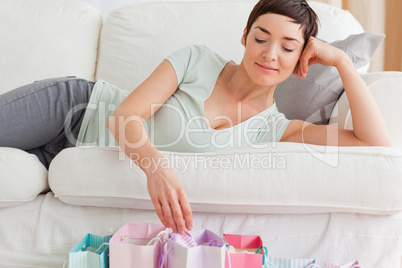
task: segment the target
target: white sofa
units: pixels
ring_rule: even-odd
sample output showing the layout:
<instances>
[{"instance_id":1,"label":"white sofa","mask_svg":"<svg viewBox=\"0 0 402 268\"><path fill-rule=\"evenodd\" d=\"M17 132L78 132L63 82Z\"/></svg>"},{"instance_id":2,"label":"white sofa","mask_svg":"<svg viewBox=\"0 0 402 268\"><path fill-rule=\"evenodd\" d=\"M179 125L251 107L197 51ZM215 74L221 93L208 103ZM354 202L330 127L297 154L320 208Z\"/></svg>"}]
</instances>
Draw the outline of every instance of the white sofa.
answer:
<instances>
[{"instance_id":1,"label":"white sofa","mask_svg":"<svg viewBox=\"0 0 402 268\"><path fill-rule=\"evenodd\" d=\"M201 154L164 152L186 189L194 214L194 230L206 228L218 233L256 234L261 236L270 256L293 258L315 258L341 264L358 259L365 267L402 267L402 128L400 124L402 120L402 72L366 73L366 66L359 70L377 100L391 134L394 148L376 147L329 147L290 143L268 144L263 148L228 150L222 152ZM157 65L165 56L179 48L192 44L204 44L224 56L239 62L242 55L240 40L248 15L256 1L181 2L136 4L113 11L103 23L99 10L85 3L74 0L1 0L0 5L0 94L22 85L46 78L71 75L92 80L102 79L128 90L133 90ZM0 267L61 267L69 250L89 232L100 235L110 234L128 222L159 222L146 190L146 178L140 169L115 148L95 147L77 147L64 150L53 161L48 172L34 156L14 148L0 148ZM363 31L360 25L348 12L320 3L310 2L320 17L321 23L319 38L331 42ZM351 118L346 97L344 93L335 106L330 123L351 129Z\"/></svg>"}]
</instances>

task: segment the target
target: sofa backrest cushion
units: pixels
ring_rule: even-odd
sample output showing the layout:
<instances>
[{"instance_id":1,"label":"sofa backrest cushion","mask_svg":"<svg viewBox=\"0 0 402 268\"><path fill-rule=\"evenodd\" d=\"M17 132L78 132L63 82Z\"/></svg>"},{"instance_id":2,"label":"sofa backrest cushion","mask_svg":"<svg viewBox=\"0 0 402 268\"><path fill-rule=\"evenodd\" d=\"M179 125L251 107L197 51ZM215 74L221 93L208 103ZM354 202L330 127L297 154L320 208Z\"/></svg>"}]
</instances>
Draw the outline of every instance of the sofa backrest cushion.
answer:
<instances>
[{"instance_id":1,"label":"sofa backrest cushion","mask_svg":"<svg viewBox=\"0 0 402 268\"><path fill-rule=\"evenodd\" d=\"M373 95L380 110L389 132L393 147L402 150L402 124L399 122L402 122L402 72L393 72L390 71L386 72L378 72L363 74L362 77ZM341 127L347 129L353 129L353 122L348 100L346 93L343 92L332 112L329 124Z\"/></svg>"},{"instance_id":2,"label":"sofa backrest cushion","mask_svg":"<svg viewBox=\"0 0 402 268\"><path fill-rule=\"evenodd\" d=\"M381 147L340 147L322 146L294 143L260 143L261 148L247 148L217 152L199 153L161 152L169 161L170 166L179 178L186 192L193 211L218 213L302 213L345 212L376 214L391 214L402 210L402 151L393 148ZM83 147L67 148L59 153L50 164L49 173L49 186L57 198L66 203L75 205L145 209L154 209L147 190L147 179L144 172L117 148ZM156 166L161 163L156 159Z\"/></svg>"},{"instance_id":3,"label":"sofa backrest cushion","mask_svg":"<svg viewBox=\"0 0 402 268\"><path fill-rule=\"evenodd\" d=\"M102 25L102 19L100 11L88 4L78 0L1 0L0 5L0 34L1 38L0 47L0 94L28 83L47 78L67 76L75 76L87 79L94 80L99 37Z\"/></svg>"},{"instance_id":4,"label":"sofa backrest cushion","mask_svg":"<svg viewBox=\"0 0 402 268\"><path fill-rule=\"evenodd\" d=\"M131 91L135 89L157 66L166 56L183 47L194 44L203 44L216 52L226 59L231 59L238 63L242 60L244 49L240 42L249 14L257 1L201 1L195 2L142 3L120 8L111 12L105 21L101 36L96 79L102 79L123 89ZM336 7L321 3L310 1L311 6L316 12L320 20L319 38L329 42L344 39L351 34L363 33L363 29L359 23L349 12Z\"/></svg>"}]
</instances>

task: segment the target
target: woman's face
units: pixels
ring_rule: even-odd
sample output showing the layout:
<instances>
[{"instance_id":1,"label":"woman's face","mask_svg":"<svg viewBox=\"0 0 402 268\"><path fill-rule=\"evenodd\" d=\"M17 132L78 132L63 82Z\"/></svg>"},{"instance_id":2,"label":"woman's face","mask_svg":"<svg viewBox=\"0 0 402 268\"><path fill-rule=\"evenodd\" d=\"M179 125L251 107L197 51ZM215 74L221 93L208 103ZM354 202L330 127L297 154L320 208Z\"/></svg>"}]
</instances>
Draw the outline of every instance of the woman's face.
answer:
<instances>
[{"instance_id":1,"label":"woman's face","mask_svg":"<svg viewBox=\"0 0 402 268\"><path fill-rule=\"evenodd\" d=\"M262 86L270 86L275 85L283 81L293 73L300 56L303 49L304 41L303 33L299 24L293 23L291 18L281 15L268 13L258 17L252 26L246 40L246 29L241 42L245 47L245 51L243 61L244 67L247 73L253 82Z\"/></svg>"}]
</instances>

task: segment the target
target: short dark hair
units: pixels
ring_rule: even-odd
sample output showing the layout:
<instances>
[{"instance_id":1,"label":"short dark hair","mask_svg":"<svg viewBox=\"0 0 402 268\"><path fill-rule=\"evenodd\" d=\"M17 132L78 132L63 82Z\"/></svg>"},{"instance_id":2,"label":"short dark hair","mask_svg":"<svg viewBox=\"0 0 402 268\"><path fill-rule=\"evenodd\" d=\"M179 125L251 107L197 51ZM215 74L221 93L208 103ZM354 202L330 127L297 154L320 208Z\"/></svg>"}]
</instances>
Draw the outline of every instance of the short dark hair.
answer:
<instances>
[{"instance_id":1,"label":"short dark hair","mask_svg":"<svg viewBox=\"0 0 402 268\"><path fill-rule=\"evenodd\" d=\"M246 28L247 29L246 38L250 31L253 24L259 16L269 13L275 14L282 15L292 18L294 23L300 24L303 31L304 39L306 44L311 35L314 37L318 34L318 16L312 9L305 0L260 0L254 7L249 16Z\"/></svg>"}]
</instances>

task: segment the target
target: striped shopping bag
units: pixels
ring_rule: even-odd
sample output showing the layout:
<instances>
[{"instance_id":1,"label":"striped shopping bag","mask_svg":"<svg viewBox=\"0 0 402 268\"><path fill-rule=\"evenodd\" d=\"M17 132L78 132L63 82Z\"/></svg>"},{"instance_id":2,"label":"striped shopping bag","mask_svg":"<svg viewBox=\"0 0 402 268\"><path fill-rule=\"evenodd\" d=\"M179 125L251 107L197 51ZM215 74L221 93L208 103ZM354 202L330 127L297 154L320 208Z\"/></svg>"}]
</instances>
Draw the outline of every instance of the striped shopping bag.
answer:
<instances>
[{"instance_id":1,"label":"striped shopping bag","mask_svg":"<svg viewBox=\"0 0 402 268\"><path fill-rule=\"evenodd\" d=\"M315 259L291 259L272 257L267 257L267 267L272 268L307 268L314 267L315 261Z\"/></svg>"},{"instance_id":2,"label":"striped shopping bag","mask_svg":"<svg viewBox=\"0 0 402 268\"><path fill-rule=\"evenodd\" d=\"M112 236L113 235L103 236L99 236L92 234L88 233L73 249L71 249L68 255L68 268L109 268L109 248L108 243Z\"/></svg>"}]
</instances>

